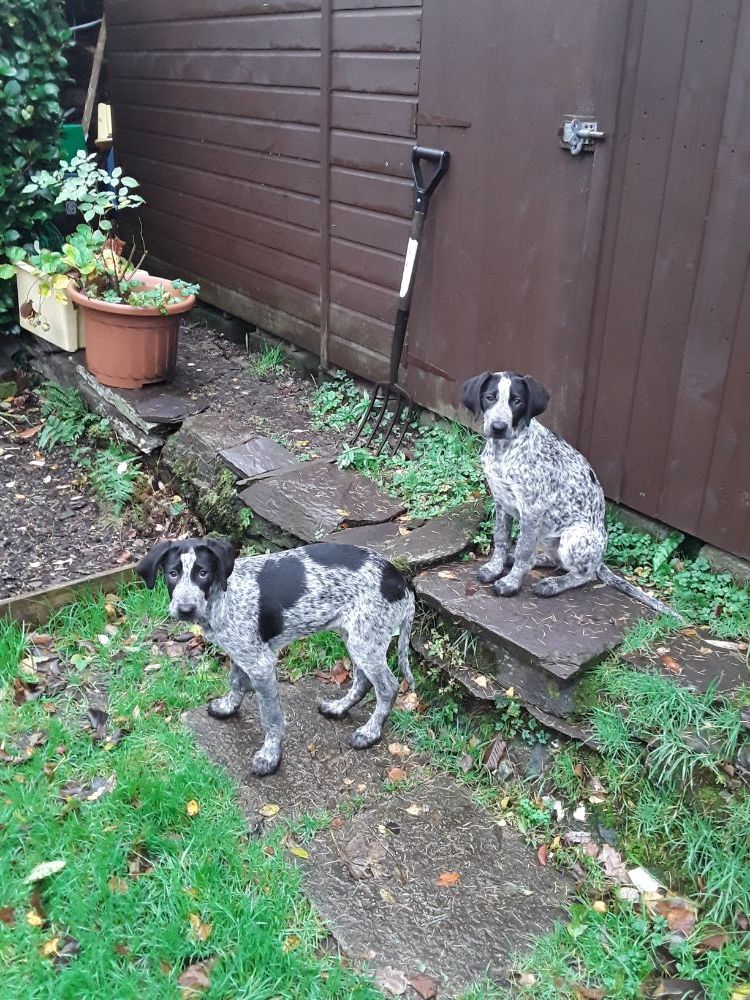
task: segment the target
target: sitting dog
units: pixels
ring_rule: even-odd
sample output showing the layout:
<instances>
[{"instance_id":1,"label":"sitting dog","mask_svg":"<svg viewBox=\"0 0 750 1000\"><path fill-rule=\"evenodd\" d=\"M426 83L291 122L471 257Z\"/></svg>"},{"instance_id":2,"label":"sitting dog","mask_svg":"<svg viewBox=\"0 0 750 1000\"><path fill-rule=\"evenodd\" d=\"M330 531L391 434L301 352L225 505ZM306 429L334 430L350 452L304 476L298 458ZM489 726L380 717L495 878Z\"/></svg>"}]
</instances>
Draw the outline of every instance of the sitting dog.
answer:
<instances>
[{"instance_id":1,"label":"sitting dog","mask_svg":"<svg viewBox=\"0 0 750 1000\"><path fill-rule=\"evenodd\" d=\"M207 639L223 649L231 659L230 692L210 702L207 712L218 719L236 715L246 692L252 688L257 697L264 742L252 761L252 774L262 776L276 772L281 760L284 725L276 674L277 653L295 639L330 630L341 633L353 665L352 686L343 697L318 703L319 712L330 718L341 719L374 687L376 706L368 721L353 733L350 742L355 749L369 748L381 738L382 728L395 702L399 684L385 660L392 635L399 629L398 650L399 668L410 685L414 685L407 654L414 615L414 596L402 574L387 560L371 550L344 544L318 543L275 554L236 559L232 546L224 541L207 538L160 542L136 567L149 589L154 587L159 571L163 571L170 597L170 614L179 620L197 622L203 629Z\"/></svg>"},{"instance_id":2,"label":"sitting dog","mask_svg":"<svg viewBox=\"0 0 750 1000\"><path fill-rule=\"evenodd\" d=\"M647 605L653 611L678 617L669 607L609 570L603 563L607 542L604 494L592 467L578 451L534 419L547 408L549 393L536 379L511 372L483 372L462 384L461 401L475 417L482 416L482 428L486 443L482 456L482 464L495 505L494 553L477 575L482 583L494 583L494 592L503 597L518 593L531 567L551 567L564 569L563 575L546 577L533 586L534 593L547 598L597 578ZM509 553L513 518L519 521L519 533L513 556ZM512 568L504 576L507 564L512 561Z\"/></svg>"}]
</instances>

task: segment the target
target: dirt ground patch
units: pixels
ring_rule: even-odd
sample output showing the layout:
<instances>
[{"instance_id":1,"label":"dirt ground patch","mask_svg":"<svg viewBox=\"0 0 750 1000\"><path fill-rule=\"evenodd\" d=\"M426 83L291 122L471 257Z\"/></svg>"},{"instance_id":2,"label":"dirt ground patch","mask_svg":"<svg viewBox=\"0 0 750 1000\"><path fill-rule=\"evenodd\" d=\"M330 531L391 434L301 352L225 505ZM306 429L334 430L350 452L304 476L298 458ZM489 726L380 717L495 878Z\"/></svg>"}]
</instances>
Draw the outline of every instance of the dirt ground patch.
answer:
<instances>
[{"instance_id":1,"label":"dirt ground patch","mask_svg":"<svg viewBox=\"0 0 750 1000\"><path fill-rule=\"evenodd\" d=\"M18 398L0 421L0 599L48 587L119 566L140 558L156 540L176 527L169 512L172 494L169 486L149 477L144 483L144 494L139 505L118 519L105 509L86 482L82 467L74 461L71 449L60 446L43 453L38 446L38 432L32 433L41 423L38 401L32 392L27 391ZM183 524L187 516L184 512L180 517Z\"/></svg>"},{"instance_id":2,"label":"dirt ground patch","mask_svg":"<svg viewBox=\"0 0 750 1000\"><path fill-rule=\"evenodd\" d=\"M345 442L345 436L329 429L319 429L312 425L311 407L316 387L314 379L287 364L262 372L263 355L247 350L242 346L226 339L208 323L199 322L181 329L178 365L183 371L188 368L206 372L206 380L191 395L207 404L208 411L230 414L238 422L276 439L290 448L301 458L314 458L324 454L340 452Z\"/></svg>"},{"instance_id":3,"label":"dirt ground patch","mask_svg":"<svg viewBox=\"0 0 750 1000\"><path fill-rule=\"evenodd\" d=\"M155 457L143 463L148 480L136 506L117 518L96 498L70 448L59 446L47 452L39 451L38 430L43 424L37 396L30 389L0 410L0 599L51 586L122 565L139 558L164 535L204 530L190 513L172 514L173 489ZM341 451L345 435L313 427L311 405L316 387L314 379L285 364L264 371L262 354L251 352L230 341L206 323L201 322L181 329L178 368L183 382L191 385L187 395L207 405L208 411L228 413L241 424L281 442L303 460Z\"/></svg>"}]
</instances>

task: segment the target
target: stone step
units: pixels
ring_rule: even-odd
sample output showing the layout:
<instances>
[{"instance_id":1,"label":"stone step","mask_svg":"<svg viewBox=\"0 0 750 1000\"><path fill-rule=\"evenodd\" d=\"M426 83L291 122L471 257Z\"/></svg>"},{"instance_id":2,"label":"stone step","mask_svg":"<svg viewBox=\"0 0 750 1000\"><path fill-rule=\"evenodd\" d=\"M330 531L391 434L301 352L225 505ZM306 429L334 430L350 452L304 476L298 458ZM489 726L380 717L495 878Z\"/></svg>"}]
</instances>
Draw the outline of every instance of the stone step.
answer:
<instances>
[{"instance_id":1,"label":"stone step","mask_svg":"<svg viewBox=\"0 0 750 1000\"><path fill-rule=\"evenodd\" d=\"M428 606L443 615L454 629L465 630L476 637L476 665L466 669L469 676L460 679L474 695L489 690L476 684L476 675L492 683L499 689L514 688L524 701L551 715L565 717L574 711L574 681L581 671L604 658L616 649L628 627L646 611L643 607L612 588L594 584L566 592L553 598L538 598L529 588L542 575L534 570L521 593L513 597L500 598L476 580L477 561L454 562L419 574L414 580L417 596Z\"/></svg>"},{"instance_id":2,"label":"stone step","mask_svg":"<svg viewBox=\"0 0 750 1000\"><path fill-rule=\"evenodd\" d=\"M405 511L403 505L378 487L374 482L351 470L342 470L330 462L324 460L306 463L272 477L253 482L240 493L240 498L259 518L288 535L309 543L321 540L343 526L371 525L389 521Z\"/></svg>"},{"instance_id":3,"label":"stone step","mask_svg":"<svg viewBox=\"0 0 750 1000\"><path fill-rule=\"evenodd\" d=\"M359 545L374 549L406 570L416 570L451 559L463 552L471 543L485 516L485 505L481 503L467 503L442 516L429 519L413 519L406 517L382 524L344 529L327 536L327 540L332 542Z\"/></svg>"},{"instance_id":4,"label":"stone step","mask_svg":"<svg viewBox=\"0 0 750 1000\"><path fill-rule=\"evenodd\" d=\"M574 889L569 881L551 868L541 866L519 832L498 825L489 814L474 803L468 790L448 775L436 775L413 753L402 760L389 754L387 744L395 738L387 725L382 744L364 752L349 749L346 737L367 717L367 707L358 706L348 719L337 723L322 718L315 708L318 695L330 696L331 687L312 676L293 684L281 684L281 700L288 726L282 765L275 775L260 780L249 776L249 761L262 742L255 706L249 698L237 718L219 722L201 708L182 716L209 758L228 769L253 832L327 809L336 816L354 810L354 816L320 832L303 846L309 857L301 860L286 848L289 861L297 861L303 869L303 887L343 954L376 970L387 968L406 978L423 972L437 980L440 998L456 997L486 975L502 981L513 955L528 949L534 937L550 931ZM405 769L407 785L402 793L385 783L393 765ZM437 880L448 871L458 874L456 884L440 885ZM264 818L264 805L279 806L275 817Z\"/></svg>"}]
</instances>

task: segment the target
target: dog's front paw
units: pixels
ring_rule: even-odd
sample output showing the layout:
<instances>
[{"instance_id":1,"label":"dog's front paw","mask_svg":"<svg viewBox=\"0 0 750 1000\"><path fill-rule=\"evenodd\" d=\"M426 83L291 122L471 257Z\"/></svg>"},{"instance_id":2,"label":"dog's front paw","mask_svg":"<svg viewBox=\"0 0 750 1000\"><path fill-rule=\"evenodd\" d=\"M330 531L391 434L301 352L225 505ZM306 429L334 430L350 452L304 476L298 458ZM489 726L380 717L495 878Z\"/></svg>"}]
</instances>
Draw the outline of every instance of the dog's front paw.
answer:
<instances>
[{"instance_id":1,"label":"dog's front paw","mask_svg":"<svg viewBox=\"0 0 750 1000\"><path fill-rule=\"evenodd\" d=\"M347 712L346 708L341 708L338 700L331 700L329 701L321 701L317 703L317 708L320 714L329 719L341 719Z\"/></svg>"},{"instance_id":2,"label":"dog's front paw","mask_svg":"<svg viewBox=\"0 0 750 1000\"><path fill-rule=\"evenodd\" d=\"M382 734L380 733L375 734L363 727L354 732L351 736L349 742L352 748L357 749L366 749L372 747L380 741Z\"/></svg>"},{"instance_id":3,"label":"dog's front paw","mask_svg":"<svg viewBox=\"0 0 750 1000\"><path fill-rule=\"evenodd\" d=\"M496 595L506 597L512 596L520 592L521 588L521 582L515 582L506 578L497 580L494 584L492 589Z\"/></svg>"},{"instance_id":4,"label":"dog's front paw","mask_svg":"<svg viewBox=\"0 0 750 1000\"><path fill-rule=\"evenodd\" d=\"M547 597L554 596L559 593L559 578L553 576L544 578L535 584L532 589L535 594L540 597Z\"/></svg>"},{"instance_id":5,"label":"dog's front paw","mask_svg":"<svg viewBox=\"0 0 750 1000\"><path fill-rule=\"evenodd\" d=\"M281 754L260 750L254 755L251 765L251 774L256 777L263 777L271 775L277 771L281 761Z\"/></svg>"},{"instance_id":6,"label":"dog's front paw","mask_svg":"<svg viewBox=\"0 0 750 1000\"><path fill-rule=\"evenodd\" d=\"M216 698L209 702L206 708L208 714L213 717L219 719L225 719L236 715L239 709L239 705L235 705L228 697L224 697Z\"/></svg>"},{"instance_id":7,"label":"dog's front paw","mask_svg":"<svg viewBox=\"0 0 750 1000\"><path fill-rule=\"evenodd\" d=\"M485 584L492 583L500 578L503 572L504 568L501 564L498 569L497 566L488 563L481 567L477 573L477 577L480 583Z\"/></svg>"}]
</instances>

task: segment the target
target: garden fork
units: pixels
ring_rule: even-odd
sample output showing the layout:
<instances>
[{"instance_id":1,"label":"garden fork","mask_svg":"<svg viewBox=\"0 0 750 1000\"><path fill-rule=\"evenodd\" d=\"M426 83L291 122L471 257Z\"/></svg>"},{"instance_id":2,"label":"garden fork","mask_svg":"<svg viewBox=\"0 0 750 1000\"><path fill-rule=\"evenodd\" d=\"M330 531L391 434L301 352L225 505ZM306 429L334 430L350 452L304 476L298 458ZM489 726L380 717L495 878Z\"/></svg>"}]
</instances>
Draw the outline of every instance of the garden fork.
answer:
<instances>
[{"instance_id":1,"label":"garden fork","mask_svg":"<svg viewBox=\"0 0 750 1000\"><path fill-rule=\"evenodd\" d=\"M413 408L413 401L410 396L398 383L399 369L405 340L421 238L431 197L449 165L449 152L414 145L412 152L411 163L414 182L414 208L401 283L390 354L389 375L388 381L377 383L373 389L366 411L350 443L351 448L362 438L369 420L380 405L363 446L367 449L375 440L387 411L389 402L393 405L392 416L374 453L379 455L400 419L402 423L398 436L391 450L392 454L396 453L408 428ZM435 170L428 184L424 181L420 164L423 160L435 165Z\"/></svg>"}]
</instances>

